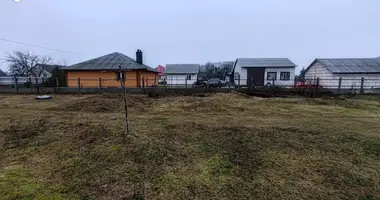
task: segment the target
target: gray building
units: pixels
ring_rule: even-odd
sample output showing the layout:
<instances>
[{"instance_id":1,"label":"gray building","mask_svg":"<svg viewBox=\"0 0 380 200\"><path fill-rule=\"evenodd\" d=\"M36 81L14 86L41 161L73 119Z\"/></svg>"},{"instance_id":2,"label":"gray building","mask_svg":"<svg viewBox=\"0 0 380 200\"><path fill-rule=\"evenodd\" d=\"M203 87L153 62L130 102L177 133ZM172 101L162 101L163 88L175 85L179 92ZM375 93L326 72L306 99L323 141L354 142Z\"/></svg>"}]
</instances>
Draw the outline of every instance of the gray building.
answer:
<instances>
[{"instance_id":1,"label":"gray building","mask_svg":"<svg viewBox=\"0 0 380 200\"><path fill-rule=\"evenodd\" d=\"M322 87L327 88L338 88L339 84L339 80L341 77L341 88L348 89L353 88L357 88L361 87L362 78L364 81L364 87L369 89L370 88L380 88L380 58L340 58L338 59L315 59L309 66L306 70L305 75L305 82L311 84L316 84L317 79L319 78L319 83Z\"/></svg>"},{"instance_id":2,"label":"gray building","mask_svg":"<svg viewBox=\"0 0 380 200\"><path fill-rule=\"evenodd\" d=\"M165 74L168 86L169 85L176 85L193 84L196 80L197 82L197 78L199 71L200 65L198 64L168 64L166 65Z\"/></svg>"},{"instance_id":3,"label":"gray building","mask_svg":"<svg viewBox=\"0 0 380 200\"><path fill-rule=\"evenodd\" d=\"M233 70L230 74L230 81L238 85L247 85L262 86L270 84L285 86L292 86L294 83L295 71L296 65L291 61L287 58L239 58L235 61Z\"/></svg>"}]
</instances>

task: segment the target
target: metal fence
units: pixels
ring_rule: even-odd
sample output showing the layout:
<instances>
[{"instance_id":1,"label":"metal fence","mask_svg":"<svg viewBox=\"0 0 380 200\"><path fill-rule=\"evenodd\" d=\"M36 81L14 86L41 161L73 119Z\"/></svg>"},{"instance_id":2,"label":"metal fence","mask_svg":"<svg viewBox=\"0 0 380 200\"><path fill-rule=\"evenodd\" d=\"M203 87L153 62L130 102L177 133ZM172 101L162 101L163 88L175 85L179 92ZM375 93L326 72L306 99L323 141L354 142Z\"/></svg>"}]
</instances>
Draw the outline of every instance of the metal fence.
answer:
<instances>
[{"instance_id":1,"label":"metal fence","mask_svg":"<svg viewBox=\"0 0 380 200\"><path fill-rule=\"evenodd\" d=\"M299 90L304 91L318 89L315 91L328 91L339 94L340 93L380 93L380 78L370 78L372 79L364 78L355 78L357 79L349 78L341 78L326 79L320 78L300 80L265 80L263 84L255 85L255 81L251 79L238 79L233 82L234 87L245 88L252 88L256 89L272 87L290 89Z\"/></svg>"},{"instance_id":2,"label":"metal fence","mask_svg":"<svg viewBox=\"0 0 380 200\"><path fill-rule=\"evenodd\" d=\"M48 78L40 77L14 77L8 76L6 77L0 77L0 86L8 86L21 85L26 83L35 84L40 84L45 82L49 79Z\"/></svg>"},{"instance_id":3,"label":"metal fence","mask_svg":"<svg viewBox=\"0 0 380 200\"><path fill-rule=\"evenodd\" d=\"M313 79L307 79L302 81L290 80L276 80L266 81L259 85L255 85L255 80L251 79L242 79L231 82L227 82L214 80L204 81L200 81L188 79L172 79L169 81L165 79L153 79L145 78L121 80L113 79L83 79L79 78L73 79L66 79L63 84L56 78L50 79L37 77L0 77L0 92L11 92L22 93L22 91L27 91L27 93L34 91L38 92L46 90L56 92L60 92L69 91L70 93L77 92L120 92L119 88L125 87L131 91L137 92L158 91L166 92L171 89L171 91L190 92L194 91L199 92L212 92L217 91L228 92L237 88L241 88L253 91L265 90L269 88L273 88L297 91L304 93L328 91L338 94L351 93L380 93L380 78L376 79L367 79L363 78L357 79L340 78L332 79L323 79L319 78Z\"/></svg>"}]
</instances>

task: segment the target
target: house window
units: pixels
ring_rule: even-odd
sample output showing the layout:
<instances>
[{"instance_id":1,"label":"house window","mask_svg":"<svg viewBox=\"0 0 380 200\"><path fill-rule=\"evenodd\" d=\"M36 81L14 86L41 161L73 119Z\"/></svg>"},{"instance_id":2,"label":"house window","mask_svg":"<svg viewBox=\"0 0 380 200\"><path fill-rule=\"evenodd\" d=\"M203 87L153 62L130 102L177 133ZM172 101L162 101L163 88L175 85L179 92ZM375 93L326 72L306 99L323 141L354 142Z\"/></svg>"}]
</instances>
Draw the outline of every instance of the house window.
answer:
<instances>
[{"instance_id":1,"label":"house window","mask_svg":"<svg viewBox=\"0 0 380 200\"><path fill-rule=\"evenodd\" d=\"M267 75L267 80L277 80L277 72L268 72Z\"/></svg>"},{"instance_id":2,"label":"house window","mask_svg":"<svg viewBox=\"0 0 380 200\"><path fill-rule=\"evenodd\" d=\"M45 72L43 75L44 78L47 78L48 76Z\"/></svg>"},{"instance_id":3,"label":"house window","mask_svg":"<svg viewBox=\"0 0 380 200\"><path fill-rule=\"evenodd\" d=\"M186 80L191 80L191 75L187 75Z\"/></svg>"},{"instance_id":4,"label":"house window","mask_svg":"<svg viewBox=\"0 0 380 200\"><path fill-rule=\"evenodd\" d=\"M116 80L120 81L121 80L126 80L124 79L125 77L125 73L123 72L116 72L115 74Z\"/></svg>"},{"instance_id":5,"label":"house window","mask_svg":"<svg viewBox=\"0 0 380 200\"><path fill-rule=\"evenodd\" d=\"M290 72L281 72L280 75L280 80L290 80Z\"/></svg>"}]
</instances>

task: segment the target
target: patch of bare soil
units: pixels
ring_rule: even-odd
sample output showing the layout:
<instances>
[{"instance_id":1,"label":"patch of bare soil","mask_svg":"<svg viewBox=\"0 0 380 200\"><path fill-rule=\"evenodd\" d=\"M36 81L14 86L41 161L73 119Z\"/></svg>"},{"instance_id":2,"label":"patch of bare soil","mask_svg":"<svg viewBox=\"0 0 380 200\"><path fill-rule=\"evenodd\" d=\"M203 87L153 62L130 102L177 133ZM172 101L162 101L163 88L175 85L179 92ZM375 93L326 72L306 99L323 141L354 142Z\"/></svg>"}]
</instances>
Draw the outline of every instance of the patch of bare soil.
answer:
<instances>
[{"instance_id":1,"label":"patch of bare soil","mask_svg":"<svg viewBox=\"0 0 380 200\"><path fill-rule=\"evenodd\" d=\"M119 94L101 94L99 95L92 95L85 98L78 98L71 102L68 102L55 108L59 110L70 111L96 112L118 112L124 110L124 103L123 96ZM127 94L127 100L128 108L134 110L139 111L143 111L150 108L154 103L155 100L153 98L149 98L144 95L137 95Z\"/></svg>"}]
</instances>

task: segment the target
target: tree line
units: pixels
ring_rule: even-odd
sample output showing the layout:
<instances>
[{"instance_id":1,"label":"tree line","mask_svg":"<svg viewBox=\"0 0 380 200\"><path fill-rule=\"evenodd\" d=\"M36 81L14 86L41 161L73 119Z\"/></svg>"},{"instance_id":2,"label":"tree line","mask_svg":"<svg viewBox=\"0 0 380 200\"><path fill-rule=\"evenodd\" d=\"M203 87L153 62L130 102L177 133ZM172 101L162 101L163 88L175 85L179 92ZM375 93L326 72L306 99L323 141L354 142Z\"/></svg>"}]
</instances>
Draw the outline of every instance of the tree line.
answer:
<instances>
[{"instance_id":1,"label":"tree line","mask_svg":"<svg viewBox=\"0 0 380 200\"><path fill-rule=\"evenodd\" d=\"M232 72L234 63L233 61L226 61L224 62L207 62L206 64L202 65L201 66L200 72L202 72L206 73L206 76L208 79L213 78L217 78L223 80L225 80L226 76L227 76Z\"/></svg>"}]
</instances>

